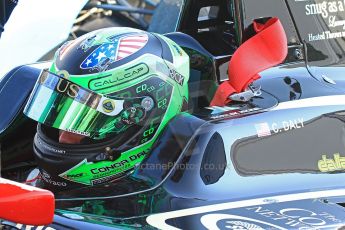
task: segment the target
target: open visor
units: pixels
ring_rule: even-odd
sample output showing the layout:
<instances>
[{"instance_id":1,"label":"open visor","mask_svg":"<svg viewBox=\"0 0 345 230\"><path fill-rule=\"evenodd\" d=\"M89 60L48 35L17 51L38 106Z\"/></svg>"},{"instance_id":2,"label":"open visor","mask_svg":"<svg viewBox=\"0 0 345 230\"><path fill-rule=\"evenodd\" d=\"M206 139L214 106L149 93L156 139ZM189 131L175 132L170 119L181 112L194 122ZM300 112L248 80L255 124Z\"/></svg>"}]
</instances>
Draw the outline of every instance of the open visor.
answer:
<instances>
[{"instance_id":1,"label":"open visor","mask_svg":"<svg viewBox=\"0 0 345 230\"><path fill-rule=\"evenodd\" d=\"M112 99L96 93L82 87L64 78L49 72L47 70L43 70L40 75L32 92L24 110L25 114L32 119L45 125L70 132L80 134L92 138L97 139L101 138L100 135L110 132L119 132L124 130L128 124L122 123L121 115L124 110L124 100Z\"/></svg>"}]
</instances>

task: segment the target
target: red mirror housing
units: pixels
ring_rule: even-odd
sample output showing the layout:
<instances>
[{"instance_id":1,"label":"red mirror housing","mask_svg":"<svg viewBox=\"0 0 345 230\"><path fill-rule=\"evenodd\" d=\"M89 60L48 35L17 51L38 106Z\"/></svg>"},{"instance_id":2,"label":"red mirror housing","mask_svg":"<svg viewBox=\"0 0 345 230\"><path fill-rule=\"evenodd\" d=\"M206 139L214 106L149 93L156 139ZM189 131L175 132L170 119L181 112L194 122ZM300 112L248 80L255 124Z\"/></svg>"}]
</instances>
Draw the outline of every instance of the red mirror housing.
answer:
<instances>
[{"instance_id":1,"label":"red mirror housing","mask_svg":"<svg viewBox=\"0 0 345 230\"><path fill-rule=\"evenodd\" d=\"M34 187L12 181L6 179L0 178L0 219L2 219L18 223L32 225L47 225L52 223L54 215L55 203L54 196L52 192Z\"/></svg>"}]
</instances>

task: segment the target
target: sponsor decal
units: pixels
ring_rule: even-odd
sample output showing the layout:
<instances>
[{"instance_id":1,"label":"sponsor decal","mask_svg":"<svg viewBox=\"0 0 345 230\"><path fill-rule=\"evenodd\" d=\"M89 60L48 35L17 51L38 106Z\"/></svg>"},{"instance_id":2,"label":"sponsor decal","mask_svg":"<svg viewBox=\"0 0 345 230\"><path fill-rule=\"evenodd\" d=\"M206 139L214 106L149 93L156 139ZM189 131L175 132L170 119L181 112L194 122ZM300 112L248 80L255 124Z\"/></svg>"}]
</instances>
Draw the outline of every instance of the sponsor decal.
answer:
<instances>
[{"instance_id":1,"label":"sponsor decal","mask_svg":"<svg viewBox=\"0 0 345 230\"><path fill-rule=\"evenodd\" d=\"M64 81L62 80L64 79L59 79L59 80L56 86L55 90L61 93L67 94L70 98L76 98L78 96L78 92L80 89L81 88L77 85L70 82Z\"/></svg>"},{"instance_id":2,"label":"sponsor decal","mask_svg":"<svg viewBox=\"0 0 345 230\"><path fill-rule=\"evenodd\" d=\"M179 84L180 85L182 86L184 82L184 77L175 70L174 69L170 69L169 77Z\"/></svg>"},{"instance_id":3,"label":"sponsor decal","mask_svg":"<svg viewBox=\"0 0 345 230\"><path fill-rule=\"evenodd\" d=\"M86 158L77 165L63 173L62 172L59 176L65 179L78 183L89 185L101 183L109 181L121 176L123 172L128 170L132 168L146 156L146 152L143 151L133 155L118 160L114 162L109 161L105 161L97 164L98 163L88 162Z\"/></svg>"},{"instance_id":4,"label":"sponsor decal","mask_svg":"<svg viewBox=\"0 0 345 230\"><path fill-rule=\"evenodd\" d=\"M112 113L110 112L114 111L115 107L115 105L114 101L110 99L105 99L107 100L104 100L102 104L104 112L108 113Z\"/></svg>"},{"instance_id":5,"label":"sponsor decal","mask_svg":"<svg viewBox=\"0 0 345 230\"><path fill-rule=\"evenodd\" d=\"M285 229L273 224L251 218L240 216L239 215L221 214L215 213L217 214L209 214L202 216L200 220L202 224L205 228L214 230L229 229L245 229L250 230L254 229L257 230L272 229L270 230L280 229L285 230Z\"/></svg>"},{"instance_id":6,"label":"sponsor decal","mask_svg":"<svg viewBox=\"0 0 345 230\"><path fill-rule=\"evenodd\" d=\"M121 168L126 168L129 163L129 160L131 160L131 158L128 160L123 160L119 162L116 162L108 166L93 168L89 171L93 174L101 174L107 172L114 171L114 169Z\"/></svg>"},{"instance_id":7,"label":"sponsor decal","mask_svg":"<svg viewBox=\"0 0 345 230\"><path fill-rule=\"evenodd\" d=\"M66 129L66 131L77 134L85 136L90 137L91 135L89 132L81 131L70 129Z\"/></svg>"},{"instance_id":8,"label":"sponsor decal","mask_svg":"<svg viewBox=\"0 0 345 230\"><path fill-rule=\"evenodd\" d=\"M99 104L97 108L97 110L109 116L115 116L119 114L123 110L123 106L124 100L114 100L109 98L103 97L102 97Z\"/></svg>"},{"instance_id":9,"label":"sponsor decal","mask_svg":"<svg viewBox=\"0 0 345 230\"><path fill-rule=\"evenodd\" d=\"M154 105L154 102L152 98L150 97L146 97L142 100L141 105L145 110L146 111L151 111L149 110L153 109Z\"/></svg>"},{"instance_id":10,"label":"sponsor decal","mask_svg":"<svg viewBox=\"0 0 345 230\"><path fill-rule=\"evenodd\" d=\"M40 81L42 85L63 95L70 98L79 103L89 107L107 115L116 116L123 108L122 106L124 101L122 100L115 100L102 96L91 91L83 88L65 79L52 74L46 73L40 75L39 81ZM71 129L65 131L68 131L74 133L80 134L86 136L90 136L90 133ZM45 99L39 98L41 99L37 101L44 100ZM44 98L44 94L42 97Z\"/></svg>"},{"instance_id":11,"label":"sponsor decal","mask_svg":"<svg viewBox=\"0 0 345 230\"><path fill-rule=\"evenodd\" d=\"M226 228L231 229L246 229L250 230L248 229L264 230L264 229L257 225L251 223L240 221L228 221L227 220L226 225L227 223Z\"/></svg>"},{"instance_id":12,"label":"sponsor decal","mask_svg":"<svg viewBox=\"0 0 345 230\"><path fill-rule=\"evenodd\" d=\"M61 154L65 154L66 152L66 151L61 149L57 149L48 145L47 145L41 141L41 140L38 136L37 140L40 145L43 148L50 151Z\"/></svg>"},{"instance_id":13,"label":"sponsor decal","mask_svg":"<svg viewBox=\"0 0 345 230\"><path fill-rule=\"evenodd\" d=\"M133 79L138 78L148 73L149 72L149 68L145 63L141 63L139 64L134 66L126 69L122 73L109 75L95 79L91 80L89 83L89 88L92 90L100 90L109 88L117 86L117 85L125 83Z\"/></svg>"},{"instance_id":14,"label":"sponsor decal","mask_svg":"<svg viewBox=\"0 0 345 230\"><path fill-rule=\"evenodd\" d=\"M80 174L72 174L64 175L63 177L67 179L79 178L83 176L85 174L81 173L78 173Z\"/></svg>"},{"instance_id":15,"label":"sponsor decal","mask_svg":"<svg viewBox=\"0 0 345 230\"><path fill-rule=\"evenodd\" d=\"M313 41L329 39L333 39L338 38L345 37L345 31L339 32L333 32L333 33L329 31L325 31L319 34L314 35L310 33L308 36L309 41ZM344 24L345 22L345 21L343 22Z\"/></svg>"},{"instance_id":16,"label":"sponsor decal","mask_svg":"<svg viewBox=\"0 0 345 230\"><path fill-rule=\"evenodd\" d=\"M174 69L168 67L165 63L159 62L157 62L156 65L156 70L167 76L176 82L180 85L182 86L184 82L185 79L184 76L179 73Z\"/></svg>"},{"instance_id":17,"label":"sponsor decal","mask_svg":"<svg viewBox=\"0 0 345 230\"><path fill-rule=\"evenodd\" d=\"M101 178L99 179L91 180L92 185L102 184L103 183L108 182L113 180L118 179L125 174L126 174L127 171L123 172L113 175L106 177Z\"/></svg>"},{"instance_id":18,"label":"sponsor decal","mask_svg":"<svg viewBox=\"0 0 345 230\"><path fill-rule=\"evenodd\" d=\"M98 39L97 35L94 35L86 39L82 42L80 44L79 48L83 50L85 52L86 52L92 47L94 42L97 40L98 40Z\"/></svg>"},{"instance_id":19,"label":"sponsor decal","mask_svg":"<svg viewBox=\"0 0 345 230\"><path fill-rule=\"evenodd\" d=\"M88 105L93 108L97 105L100 98L100 96L82 88L76 84L75 84L64 78L58 77L55 75L48 72L45 72L40 75L39 82L42 85L61 94L77 101Z\"/></svg>"},{"instance_id":20,"label":"sponsor decal","mask_svg":"<svg viewBox=\"0 0 345 230\"><path fill-rule=\"evenodd\" d=\"M308 41L315 41L331 39L340 38L345 37L345 23L344 19L340 13L345 11L345 1L324 1L316 3L314 2L303 0L295 0L295 2L306 2L304 7L305 11L305 15L309 17L316 16L320 16L328 25L329 30L323 31L319 33L308 33ZM331 31L332 28L336 31Z\"/></svg>"},{"instance_id":21,"label":"sponsor decal","mask_svg":"<svg viewBox=\"0 0 345 230\"><path fill-rule=\"evenodd\" d=\"M98 71L102 71L106 70L108 66L112 63L122 59L131 55L135 53L144 47L148 41L148 36L145 34L141 35L132 35L124 37L118 39L114 39L112 43L106 43L102 44L98 47L91 53L88 56L81 64L80 67L82 69L87 69L92 70L97 69Z\"/></svg>"},{"instance_id":22,"label":"sponsor decal","mask_svg":"<svg viewBox=\"0 0 345 230\"><path fill-rule=\"evenodd\" d=\"M10 221L8 221L1 222L5 225L4 228L5 229L13 229L11 228L6 228L6 226L11 226L15 229L24 230L56 230L55 228L47 226L40 226L26 225L18 223L8 222ZM1 223L0 221L0 229L2 229Z\"/></svg>"},{"instance_id":23,"label":"sponsor decal","mask_svg":"<svg viewBox=\"0 0 345 230\"><path fill-rule=\"evenodd\" d=\"M196 220L193 223L196 229L226 229L226 226L244 225L249 226L253 224L265 229L298 229L302 230L309 229L336 229L343 225L344 220L343 215L343 210L340 206L326 204L318 199L324 197L336 197L343 196L345 189L328 190L309 192L291 194L236 201L209 205L155 214L149 216L145 219L151 226L161 229L179 230L180 228L173 226L176 224ZM197 219L200 219L200 223L198 223Z\"/></svg>"},{"instance_id":24,"label":"sponsor decal","mask_svg":"<svg viewBox=\"0 0 345 230\"><path fill-rule=\"evenodd\" d=\"M261 108L254 108L239 110L238 108L228 107L225 106L225 107L212 106L212 107L205 108L213 111L211 117L209 118L214 119L218 119L225 118L234 117L238 116L255 112L261 110ZM212 115L215 113L223 113L221 114Z\"/></svg>"},{"instance_id":25,"label":"sponsor decal","mask_svg":"<svg viewBox=\"0 0 345 230\"><path fill-rule=\"evenodd\" d=\"M63 70L61 70L57 72L57 76L58 75L66 79L69 79L70 77L70 76L68 72L69 71Z\"/></svg>"},{"instance_id":26,"label":"sponsor decal","mask_svg":"<svg viewBox=\"0 0 345 230\"><path fill-rule=\"evenodd\" d=\"M276 223L280 222L280 225L289 227L288 229L292 228L299 229L308 229L323 226L327 224L327 220L330 220L335 223L341 223L341 221L330 214L324 212L319 214L317 211L312 211L307 209L301 208L286 208L278 210L271 210L266 208L262 206L257 206L255 207L250 207L246 209L264 217L271 221Z\"/></svg>"},{"instance_id":27,"label":"sponsor decal","mask_svg":"<svg viewBox=\"0 0 345 230\"><path fill-rule=\"evenodd\" d=\"M64 182L60 182L52 180L51 177L46 171L42 170L41 171L41 177L45 182L55 186L61 187L65 187L68 185Z\"/></svg>"},{"instance_id":28,"label":"sponsor decal","mask_svg":"<svg viewBox=\"0 0 345 230\"><path fill-rule=\"evenodd\" d=\"M321 172L329 172L340 171L345 170L345 157L341 156L340 155L339 153L335 153L333 156L333 159L329 158L328 160L327 155L322 155L322 159L318 161L318 167Z\"/></svg>"}]
</instances>

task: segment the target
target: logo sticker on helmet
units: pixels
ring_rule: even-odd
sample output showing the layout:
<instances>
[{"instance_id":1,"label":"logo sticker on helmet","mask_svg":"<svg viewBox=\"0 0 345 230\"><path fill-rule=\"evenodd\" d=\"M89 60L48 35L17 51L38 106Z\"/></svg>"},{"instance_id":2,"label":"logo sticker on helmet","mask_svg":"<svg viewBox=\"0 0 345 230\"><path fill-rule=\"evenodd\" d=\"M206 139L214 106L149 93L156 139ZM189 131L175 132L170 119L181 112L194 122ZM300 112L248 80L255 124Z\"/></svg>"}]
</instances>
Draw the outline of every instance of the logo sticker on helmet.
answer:
<instances>
[{"instance_id":1,"label":"logo sticker on helmet","mask_svg":"<svg viewBox=\"0 0 345 230\"><path fill-rule=\"evenodd\" d=\"M184 82L184 77L175 70L174 69L170 69L170 72L169 77L173 79L175 81L182 86Z\"/></svg>"},{"instance_id":2,"label":"logo sticker on helmet","mask_svg":"<svg viewBox=\"0 0 345 230\"><path fill-rule=\"evenodd\" d=\"M102 104L104 112L108 113L112 113L110 112L114 111L115 107L115 105L114 101L113 101L109 99L105 100L104 100Z\"/></svg>"},{"instance_id":3,"label":"logo sticker on helmet","mask_svg":"<svg viewBox=\"0 0 345 230\"><path fill-rule=\"evenodd\" d=\"M130 155L124 154L120 158L115 161L106 161L97 163L89 162L86 158L78 164L72 168L60 174L59 176L67 180L82 184L89 185L97 184L109 181L119 177L124 174L122 172L132 169L138 165L145 157L149 150L144 150Z\"/></svg>"},{"instance_id":4,"label":"logo sticker on helmet","mask_svg":"<svg viewBox=\"0 0 345 230\"><path fill-rule=\"evenodd\" d=\"M142 77L143 76L148 73L149 73L149 68L147 64L143 63L140 63L136 65L128 68L124 70L121 74L115 74L109 75L91 80L89 83L89 88L92 90L101 90L110 88L115 87L121 84L123 84L136 78Z\"/></svg>"},{"instance_id":5,"label":"logo sticker on helmet","mask_svg":"<svg viewBox=\"0 0 345 230\"><path fill-rule=\"evenodd\" d=\"M154 102L152 98L150 97L146 97L142 100L141 105L146 111L150 111L154 106Z\"/></svg>"},{"instance_id":6,"label":"logo sticker on helmet","mask_svg":"<svg viewBox=\"0 0 345 230\"><path fill-rule=\"evenodd\" d=\"M57 72L57 76L58 75L66 79L69 79L70 77L69 73L65 70L61 70Z\"/></svg>"},{"instance_id":7,"label":"logo sticker on helmet","mask_svg":"<svg viewBox=\"0 0 345 230\"><path fill-rule=\"evenodd\" d=\"M82 42L81 43L79 47L80 48L85 52L87 52L93 45L93 44L97 39L97 35L92 35L94 36L89 37Z\"/></svg>"},{"instance_id":8,"label":"logo sticker on helmet","mask_svg":"<svg viewBox=\"0 0 345 230\"><path fill-rule=\"evenodd\" d=\"M134 54L145 46L148 40L148 36L145 34L141 34L137 35L132 35L123 37L118 40L116 40L112 43L105 43L101 45L88 55L88 57L81 63L80 68L83 69L88 69L92 70L97 69L98 71L102 71L106 70L108 66L112 63Z\"/></svg>"},{"instance_id":9,"label":"logo sticker on helmet","mask_svg":"<svg viewBox=\"0 0 345 230\"><path fill-rule=\"evenodd\" d=\"M118 47L118 51L116 55L116 60L120 60L126 57L131 55L139 50L145 46L148 40L148 36L146 35L134 35L136 36L131 36L125 37L120 39Z\"/></svg>"},{"instance_id":10,"label":"logo sticker on helmet","mask_svg":"<svg viewBox=\"0 0 345 230\"><path fill-rule=\"evenodd\" d=\"M51 176L44 170L41 170L41 174L40 172L41 177L45 182L54 186L65 187L67 186L66 182L57 181L53 180Z\"/></svg>"}]
</instances>

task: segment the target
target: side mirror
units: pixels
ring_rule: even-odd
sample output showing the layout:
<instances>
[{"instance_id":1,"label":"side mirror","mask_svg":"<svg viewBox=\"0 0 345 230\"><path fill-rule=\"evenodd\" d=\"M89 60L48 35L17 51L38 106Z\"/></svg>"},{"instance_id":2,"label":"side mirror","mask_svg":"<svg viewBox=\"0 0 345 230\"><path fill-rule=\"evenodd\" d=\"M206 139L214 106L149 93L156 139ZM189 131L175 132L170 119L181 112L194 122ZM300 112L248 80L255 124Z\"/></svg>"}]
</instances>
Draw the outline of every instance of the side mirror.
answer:
<instances>
[{"instance_id":1,"label":"side mirror","mask_svg":"<svg viewBox=\"0 0 345 230\"><path fill-rule=\"evenodd\" d=\"M23 184L12 181L6 179L0 178L0 219L2 219L18 223L32 225L47 225L52 223L54 215L55 203L54 196L52 192Z\"/></svg>"}]
</instances>

